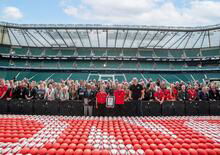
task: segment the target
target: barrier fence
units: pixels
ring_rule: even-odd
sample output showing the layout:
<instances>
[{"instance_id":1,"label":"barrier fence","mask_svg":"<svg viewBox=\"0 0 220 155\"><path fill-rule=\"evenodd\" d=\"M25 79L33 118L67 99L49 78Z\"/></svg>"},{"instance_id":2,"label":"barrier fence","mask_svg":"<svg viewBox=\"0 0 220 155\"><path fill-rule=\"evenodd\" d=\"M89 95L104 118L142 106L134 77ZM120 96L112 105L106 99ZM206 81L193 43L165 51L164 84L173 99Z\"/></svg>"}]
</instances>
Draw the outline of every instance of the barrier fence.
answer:
<instances>
[{"instance_id":1,"label":"barrier fence","mask_svg":"<svg viewBox=\"0 0 220 155\"><path fill-rule=\"evenodd\" d=\"M0 100L0 114L16 114L39 115L56 115L79 116L83 116L83 105L82 101L55 101L33 100L29 101L25 100L14 100L10 101ZM194 101L190 102L190 101L183 102L179 101L171 102L165 102L162 104L156 103L158 102L142 101L143 115L146 116L191 116L196 115L194 116L201 115L220 115L220 101ZM119 115L126 116L135 116L135 109L133 103L128 102L124 104L123 112ZM103 115L110 116L115 116L115 109L106 109ZM97 111L94 107L93 114L96 117Z\"/></svg>"}]
</instances>

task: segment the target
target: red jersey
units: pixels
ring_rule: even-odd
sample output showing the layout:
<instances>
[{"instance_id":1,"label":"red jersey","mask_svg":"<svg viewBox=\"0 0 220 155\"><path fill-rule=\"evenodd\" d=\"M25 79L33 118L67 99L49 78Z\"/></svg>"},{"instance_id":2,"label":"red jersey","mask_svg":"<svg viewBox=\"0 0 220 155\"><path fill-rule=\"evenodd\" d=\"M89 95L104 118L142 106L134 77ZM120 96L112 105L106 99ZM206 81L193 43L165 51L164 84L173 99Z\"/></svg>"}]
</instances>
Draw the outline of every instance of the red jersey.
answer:
<instances>
[{"instance_id":1,"label":"red jersey","mask_svg":"<svg viewBox=\"0 0 220 155\"><path fill-rule=\"evenodd\" d=\"M198 97L196 96L198 95L196 90L194 89L190 89L186 92L188 92L189 98L189 99L194 100Z\"/></svg>"},{"instance_id":2,"label":"red jersey","mask_svg":"<svg viewBox=\"0 0 220 155\"><path fill-rule=\"evenodd\" d=\"M166 97L164 93L164 91L160 90L158 92L157 90L154 94L154 97L160 100L161 101L163 97Z\"/></svg>"},{"instance_id":3,"label":"red jersey","mask_svg":"<svg viewBox=\"0 0 220 155\"><path fill-rule=\"evenodd\" d=\"M175 88L171 91L170 89L169 91L169 95L167 96L167 100L176 100L177 98L178 92Z\"/></svg>"},{"instance_id":4,"label":"red jersey","mask_svg":"<svg viewBox=\"0 0 220 155\"><path fill-rule=\"evenodd\" d=\"M124 104L125 95L125 91L123 90L115 90L114 92L115 100L115 104Z\"/></svg>"},{"instance_id":5,"label":"red jersey","mask_svg":"<svg viewBox=\"0 0 220 155\"><path fill-rule=\"evenodd\" d=\"M108 95L107 94L106 92L98 92L96 95L97 103L100 104L105 104L106 103L106 99Z\"/></svg>"},{"instance_id":6,"label":"red jersey","mask_svg":"<svg viewBox=\"0 0 220 155\"><path fill-rule=\"evenodd\" d=\"M0 87L0 96L1 98L3 94L7 92L8 88L5 84L4 86Z\"/></svg>"},{"instance_id":7,"label":"red jersey","mask_svg":"<svg viewBox=\"0 0 220 155\"><path fill-rule=\"evenodd\" d=\"M165 92L164 93L165 99L164 97L165 102L167 100L169 100L170 96L170 90L166 89L165 89L161 91Z\"/></svg>"}]
</instances>

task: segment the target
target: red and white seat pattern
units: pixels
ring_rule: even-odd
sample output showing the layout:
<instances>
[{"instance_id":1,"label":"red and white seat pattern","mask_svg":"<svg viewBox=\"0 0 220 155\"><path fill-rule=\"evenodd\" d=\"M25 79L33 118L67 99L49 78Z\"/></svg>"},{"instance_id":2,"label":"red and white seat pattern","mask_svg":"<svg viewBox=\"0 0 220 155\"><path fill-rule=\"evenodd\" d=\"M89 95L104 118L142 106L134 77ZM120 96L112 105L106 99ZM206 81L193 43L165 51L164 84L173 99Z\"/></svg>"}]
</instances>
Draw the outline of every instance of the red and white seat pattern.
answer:
<instances>
[{"instance_id":1,"label":"red and white seat pattern","mask_svg":"<svg viewBox=\"0 0 220 155\"><path fill-rule=\"evenodd\" d=\"M54 116L8 115L0 115L0 154L5 155L18 154L51 155L88 155L92 154L97 155L106 155L110 154L117 155L127 155L131 154L140 155L144 154L151 155L220 155L220 117L216 116L186 117L80 117Z\"/></svg>"}]
</instances>

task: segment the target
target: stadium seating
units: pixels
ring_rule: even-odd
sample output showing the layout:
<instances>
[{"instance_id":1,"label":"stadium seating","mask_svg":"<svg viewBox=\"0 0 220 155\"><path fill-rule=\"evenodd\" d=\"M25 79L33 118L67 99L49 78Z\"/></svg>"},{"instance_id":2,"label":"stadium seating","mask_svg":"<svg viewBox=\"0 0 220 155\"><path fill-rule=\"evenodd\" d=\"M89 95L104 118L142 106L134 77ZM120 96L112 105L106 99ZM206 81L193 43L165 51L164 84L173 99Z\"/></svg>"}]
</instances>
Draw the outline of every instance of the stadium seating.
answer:
<instances>
[{"instance_id":1,"label":"stadium seating","mask_svg":"<svg viewBox=\"0 0 220 155\"><path fill-rule=\"evenodd\" d=\"M62 57L63 55L64 57L67 56L67 57L75 55L74 54L74 50L61 50Z\"/></svg>"},{"instance_id":2,"label":"stadium seating","mask_svg":"<svg viewBox=\"0 0 220 155\"><path fill-rule=\"evenodd\" d=\"M154 51L156 56L159 57L168 57L168 51L166 50L156 50Z\"/></svg>"},{"instance_id":3,"label":"stadium seating","mask_svg":"<svg viewBox=\"0 0 220 155\"><path fill-rule=\"evenodd\" d=\"M111 70L118 71L123 70L120 76L114 73L114 78L120 81L127 80L131 80L135 76L140 79L146 79L150 78L154 80L159 79L163 79L169 82L182 81L187 82L195 80L202 82L207 78L220 78L218 72L214 73L211 71L218 71L220 68L219 64L207 63L207 62L200 64L193 62L176 61L168 62L156 60L152 61L136 60L138 61L128 60L124 61L114 60L75 60L67 59L69 60L55 59L45 59L45 57L70 57L76 56L91 57L101 57L105 56L116 57L129 57L166 58L177 58L190 57L188 58L197 57L212 57L214 56L219 57L220 53L220 49L216 48L204 49L199 50L195 49L191 50L164 50L138 49L117 49L93 48L95 49L83 48L72 49L36 48L0 47L0 55L4 55L23 56L28 55L34 57L44 56L44 58L39 59L15 58L0 58L0 68L8 68L10 71L2 70L0 76L10 80L15 77L19 79L26 77L33 80L44 80L48 78L52 78L56 81L69 78L75 80L84 79L82 80L93 79L99 80L100 78L99 74L89 76L89 73L77 73L70 71L73 70L104 70L110 71ZM137 72L141 70L152 71L151 73L142 73L144 74L136 73L126 73L127 70ZM207 70L206 74L200 73L188 73L188 70L202 71ZM64 71L62 74L58 73L54 73L51 69ZM50 70L46 72L33 70L32 69L47 69ZM168 73L165 71L175 71L175 73ZM11 71L13 68L17 68L18 70ZM153 71L159 71L162 73L156 73ZM31 70L28 72L24 71L27 69ZM187 72L187 73L182 74L182 72Z\"/></svg>"},{"instance_id":4,"label":"stadium seating","mask_svg":"<svg viewBox=\"0 0 220 155\"><path fill-rule=\"evenodd\" d=\"M114 57L121 56L119 55L123 52L121 50L113 49L109 50L107 50L107 55L110 56L116 56Z\"/></svg>"},{"instance_id":5,"label":"stadium seating","mask_svg":"<svg viewBox=\"0 0 220 155\"><path fill-rule=\"evenodd\" d=\"M153 57L153 51L149 51L145 50L147 51L143 50L145 51L142 50L140 51L139 52L141 57Z\"/></svg>"},{"instance_id":6,"label":"stadium seating","mask_svg":"<svg viewBox=\"0 0 220 155\"><path fill-rule=\"evenodd\" d=\"M6 80L10 80L16 78L17 80L21 80L25 78L29 78L28 79L37 81L53 79L53 80L58 81L67 79L76 80L97 80L101 79L103 80L104 79L100 77L102 74L95 73L90 75L89 73L71 72L65 72L67 73L59 72L55 72L35 71L15 71L11 70L7 71L5 70L1 70L0 73L0 78L5 78ZM136 77L140 80L141 79L145 80L147 79L151 79L154 81L158 80L156 79L164 80L170 83L178 81L183 81L187 83L190 82L197 80L200 82L204 82L205 79L211 79L220 78L220 73L196 73L198 74L192 73L142 73L144 74L138 73L126 73L121 75L115 74L108 74L106 75L112 76L116 79L120 81L124 81L125 80L129 81Z\"/></svg>"},{"instance_id":7,"label":"stadium seating","mask_svg":"<svg viewBox=\"0 0 220 155\"><path fill-rule=\"evenodd\" d=\"M77 49L77 52L79 56L90 56L91 52L91 50L90 49L86 49L82 48L83 49Z\"/></svg>"},{"instance_id":8,"label":"stadium seating","mask_svg":"<svg viewBox=\"0 0 220 155\"><path fill-rule=\"evenodd\" d=\"M155 57L163 58L172 57L176 58L187 57L191 58L194 57L206 57L219 56L220 54L220 49L206 49L199 51L201 50L153 50L155 51L147 50L126 49L93 49L93 50L86 48L82 48L74 50L72 49L53 49L33 48L18 48L0 47L0 54L5 55L13 54L14 55L23 56L27 55L34 56L53 56L51 57L57 56L61 56L65 57L76 56L115 56L115 57L119 56L123 56L136 57L136 56L152 58Z\"/></svg>"},{"instance_id":9,"label":"stadium seating","mask_svg":"<svg viewBox=\"0 0 220 155\"><path fill-rule=\"evenodd\" d=\"M185 50L184 53L185 51L185 56L188 57L199 57L200 56L200 52L197 50Z\"/></svg>"},{"instance_id":10,"label":"stadium seating","mask_svg":"<svg viewBox=\"0 0 220 155\"><path fill-rule=\"evenodd\" d=\"M42 56L44 50L36 48L31 48L33 49L30 49L31 56Z\"/></svg>"},{"instance_id":11,"label":"stadium seating","mask_svg":"<svg viewBox=\"0 0 220 155\"><path fill-rule=\"evenodd\" d=\"M181 50L170 50L169 52L171 56L173 56L175 58L181 58L183 55L183 51Z\"/></svg>"},{"instance_id":12,"label":"stadium seating","mask_svg":"<svg viewBox=\"0 0 220 155\"><path fill-rule=\"evenodd\" d=\"M126 56L136 57L137 55L137 51L132 49L127 49L123 50L123 55Z\"/></svg>"},{"instance_id":13,"label":"stadium seating","mask_svg":"<svg viewBox=\"0 0 220 155\"><path fill-rule=\"evenodd\" d=\"M10 48L2 47L0 49L0 54L10 54Z\"/></svg>"},{"instance_id":14,"label":"stadium seating","mask_svg":"<svg viewBox=\"0 0 220 155\"><path fill-rule=\"evenodd\" d=\"M220 50L218 49L212 49L208 50L202 50L202 56L207 57L219 56L220 54Z\"/></svg>"}]
</instances>

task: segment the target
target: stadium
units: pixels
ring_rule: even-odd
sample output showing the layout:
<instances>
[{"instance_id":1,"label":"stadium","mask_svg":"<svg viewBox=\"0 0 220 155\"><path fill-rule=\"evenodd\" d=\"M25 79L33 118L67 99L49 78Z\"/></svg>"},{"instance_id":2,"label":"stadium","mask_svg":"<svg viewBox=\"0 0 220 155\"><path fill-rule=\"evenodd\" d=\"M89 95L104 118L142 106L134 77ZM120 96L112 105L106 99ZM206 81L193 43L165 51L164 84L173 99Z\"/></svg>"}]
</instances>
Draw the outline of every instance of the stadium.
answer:
<instances>
[{"instance_id":1,"label":"stadium","mask_svg":"<svg viewBox=\"0 0 220 155\"><path fill-rule=\"evenodd\" d=\"M200 26L160 26L109 24L20 24L5 22L0 22L0 155L220 155L220 25ZM23 16L16 9L12 9L17 18ZM0 14L0 20L4 19Z\"/></svg>"},{"instance_id":2,"label":"stadium","mask_svg":"<svg viewBox=\"0 0 220 155\"><path fill-rule=\"evenodd\" d=\"M121 81L125 80L130 81L134 77L141 79L145 79L152 78L153 80L162 79L168 82L184 81L185 82L197 80L200 82L207 80L220 78L219 71L219 45L220 47L219 34L220 25L203 27L161 27L106 25L25 25L1 23L1 62L0 67L2 68L1 75L6 79L16 78L18 81L25 77L34 81L53 79L57 81L69 79L78 80L103 80L112 79Z\"/></svg>"}]
</instances>

